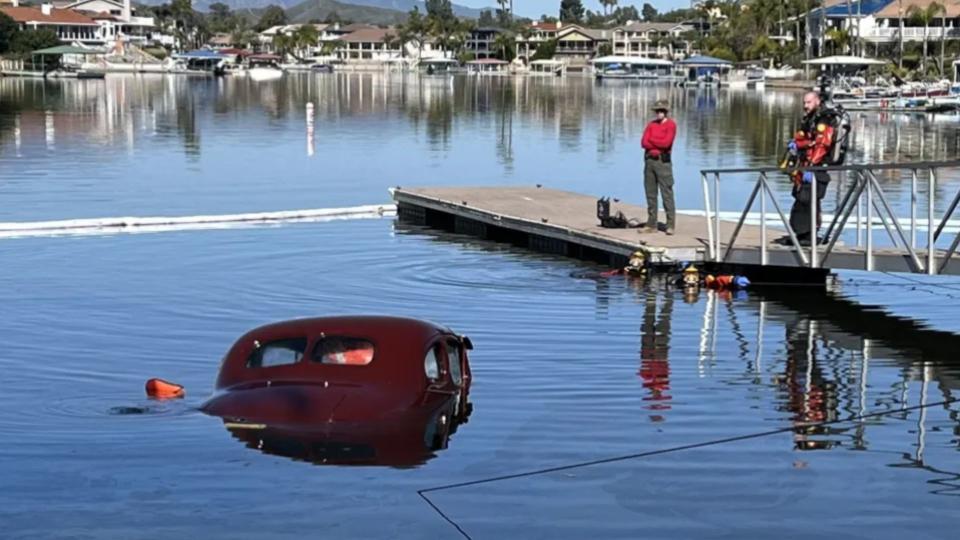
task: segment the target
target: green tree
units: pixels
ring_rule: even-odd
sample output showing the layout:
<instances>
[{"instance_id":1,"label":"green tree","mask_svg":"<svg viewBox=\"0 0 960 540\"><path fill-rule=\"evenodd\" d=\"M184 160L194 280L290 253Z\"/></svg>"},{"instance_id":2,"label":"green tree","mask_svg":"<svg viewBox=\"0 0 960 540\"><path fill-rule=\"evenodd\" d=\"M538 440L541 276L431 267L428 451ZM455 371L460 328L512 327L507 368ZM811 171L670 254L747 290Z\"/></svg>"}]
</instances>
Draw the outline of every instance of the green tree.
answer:
<instances>
[{"instance_id":1,"label":"green tree","mask_svg":"<svg viewBox=\"0 0 960 540\"><path fill-rule=\"evenodd\" d=\"M9 52L25 55L37 50L56 46L61 43L57 35L53 30L47 28L35 30L22 30L14 34L10 44Z\"/></svg>"},{"instance_id":2,"label":"green tree","mask_svg":"<svg viewBox=\"0 0 960 540\"><path fill-rule=\"evenodd\" d=\"M496 56L505 61L512 61L515 57L515 53L516 41L514 35L510 32L505 31L497 33L493 46Z\"/></svg>"},{"instance_id":3,"label":"green tree","mask_svg":"<svg viewBox=\"0 0 960 540\"><path fill-rule=\"evenodd\" d=\"M641 16L635 6L624 6L616 9L613 14L613 19L616 24L621 25L627 24L630 21L637 21L641 19Z\"/></svg>"},{"instance_id":4,"label":"green tree","mask_svg":"<svg viewBox=\"0 0 960 540\"><path fill-rule=\"evenodd\" d=\"M405 55L405 44L412 43L417 47L418 62L421 60L423 47L430 34L430 26L426 18L421 15L419 8L415 6L408 14L407 20L402 24L397 26L396 33L391 40L393 44L398 45L401 49L401 54Z\"/></svg>"},{"instance_id":5,"label":"green tree","mask_svg":"<svg viewBox=\"0 0 960 540\"><path fill-rule=\"evenodd\" d=\"M236 21L234 15L232 14L229 6L221 2L215 2L209 6L209 13L207 17L209 27L211 31L220 33L223 32L228 32L236 28Z\"/></svg>"},{"instance_id":6,"label":"green tree","mask_svg":"<svg viewBox=\"0 0 960 540\"><path fill-rule=\"evenodd\" d=\"M425 4L427 16L434 19L445 20L451 20L456 18L453 12L452 3L450 0L426 0Z\"/></svg>"},{"instance_id":7,"label":"green tree","mask_svg":"<svg viewBox=\"0 0 960 540\"><path fill-rule=\"evenodd\" d=\"M717 46L709 50L707 54L714 57L724 59L730 61L737 61L737 55L728 47L721 46Z\"/></svg>"},{"instance_id":8,"label":"green tree","mask_svg":"<svg viewBox=\"0 0 960 540\"><path fill-rule=\"evenodd\" d=\"M778 44L765 35L762 35L754 41L752 45L745 50L745 59L759 59L772 61L780 56L780 48Z\"/></svg>"},{"instance_id":9,"label":"green tree","mask_svg":"<svg viewBox=\"0 0 960 540\"><path fill-rule=\"evenodd\" d=\"M541 43L531 57L531 60L535 60L552 59L555 54L557 42L554 38Z\"/></svg>"},{"instance_id":10,"label":"green tree","mask_svg":"<svg viewBox=\"0 0 960 540\"><path fill-rule=\"evenodd\" d=\"M833 53L836 54L841 54L845 52L850 43L850 35L848 31L843 29L834 28L827 31L826 38L832 43Z\"/></svg>"},{"instance_id":11,"label":"green tree","mask_svg":"<svg viewBox=\"0 0 960 540\"><path fill-rule=\"evenodd\" d=\"M303 24L292 33L294 48L293 55L298 61L303 61L305 54L299 53L307 53L318 45L319 41L319 34L315 26L311 24Z\"/></svg>"},{"instance_id":12,"label":"green tree","mask_svg":"<svg viewBox=\"0 0 960 540\"><path fill-rule=\"evenodd\" d=\"M561 0L560 9L560 21L566 23L580 23L584 17L585 11L581 0Z\"/></svg>"},{"instance_id":13,"label":"green tree","mask_svg":"<svg viewBox=\"0 0 960 540\"><path fill-rule=\"evenodd\" d=\"M10 48L15 35L19 32L19 25L10 17L4 13L0 12L0 54L7 52Z\"/></svg>"},{"instance_id":14,"label":"green tree","mask_svg":"<svg viewBox=\"0 0 960 540\"><path fill-rule=\"evenodd\" d=\"M292 34L278 33L272 38L272 45L274 52L285 59L288 55L292 56L296 46L296 41Z\"/></svg>"},{"instance_id":15,"label":"green tree","mask_svg":"<svg viewBox=\"0 0 960 540\"><path fill-rule=\"evenodd\" d=\"M509 5L511 4L511 0L495 0L500 7L497 14L500 22L503 26L509 25L510 19L512 16L512 12L509 12Z\"/></svg>"},{"instance_id":16,"label":"green tree","mask_svg":"<svg viewBox=\"0 0 960 540\"><path fill-rule=\"evenodd\" d=\"M482 10L478 19L478 23L477 23L479 27L492 27L496 24L491 11L489 10Z\"/></svg>"},{"instance_id":17,"label":"green tree","mask_svg":"<svg viewBox=\"0 0 960 540\"><path fill-rule=\"evenodd\" d=\"M923 51L921 59L921 70L926 73L926 63L928 52L928 32L930 23L934 21L938 15L945 11L944 6L937 2L932 2L925 7L915 4L911 5L907 11L907 14L915 23L924 25L923 44ZM941 68L941 76L942 74L942 66Z\"/></svg>"},{"instance_id":18,"label":"green tree","mask_svg":"<svg viewBox=\"0 0 960 540\"><path fill-rule=\"evenodd\" d=\"M658 14L657 9L649 3L644 3L641 10L643 20L649 22L655 20Z\"/></svg>"},{"instance_id":19,"label":"green tree","mask_svg":"<svg viewBox=\"0 0 960 540\"><path fill-rule=\"evenodd\" d=\"M240 48L246 48L257 42L258 34L252 30L238 25L230 34L231 45Z\"/></svg>"},{"instance_id":20,"label":"green tree","mask_svg":"<svg viewBox=\"0 0 960 540\"><path fill-rule=\"evenodd\" d=\"M331 41L325 41L322 46L320 51L322 55L327 56L332 56L339 47L343 46L344 42L337 40Z\"/></svg>"},{"instance_id":21,"label":"green tree","mask_svg":"<svg viewBox=\"0 0 960 540\"><path fill-rule=\"evenodd\" d=\"M256 26L256 29L261 32L274 26L284 25L287 24L287 19L286 14L282 7L275 5L271 5L265 8Z\"/></svg>"}]
</instances>

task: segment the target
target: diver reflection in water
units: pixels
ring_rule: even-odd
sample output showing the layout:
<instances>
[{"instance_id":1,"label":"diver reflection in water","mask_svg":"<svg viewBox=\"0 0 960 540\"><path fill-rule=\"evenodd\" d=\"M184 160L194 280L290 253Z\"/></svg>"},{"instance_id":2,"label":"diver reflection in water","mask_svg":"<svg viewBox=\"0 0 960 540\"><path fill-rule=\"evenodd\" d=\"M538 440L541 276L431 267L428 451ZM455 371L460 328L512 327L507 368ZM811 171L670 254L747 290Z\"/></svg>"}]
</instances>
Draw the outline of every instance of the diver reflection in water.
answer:
<instances>
[{"instance_id":1,"label":"diver reflection in water","mask_svg":"<svg viewBox=\"0 0 960 540\"><path fill-rule=\"evenodd\" d=\"M779 408L790 412L794 426L794 442L796 450L807 450L828 449L834 447L838 442L825 438L833 433L828 426L810 425L837 420L838 414L837 383L826 378L822 369L817 362L818 352L814 327L814 321L801 319L786 327L787 354L784 373L780 376L778 382L786 402Z\"/></svg>"},{"instance_id":2,"label":"diver reflection in water","mask_svg":"<svg viewBox=\"0 0 960 540\"><path fill-rule=\"evenodd\" d=\"M668 355L673 305L673 291L669 290L650 291L646 299L641 332L640 368L638 374L641 378L643 387L648 390L648 395L642 399L651 403L644 408L651 411L665 411L670 409L669 401L673 398L669 395L670 388ZM666 419L660 414L653 413L649 416L652 422L661 422ZM663 301L659 316L657 318L657 297L662 297Z\"/></svg>"}]
</instances>

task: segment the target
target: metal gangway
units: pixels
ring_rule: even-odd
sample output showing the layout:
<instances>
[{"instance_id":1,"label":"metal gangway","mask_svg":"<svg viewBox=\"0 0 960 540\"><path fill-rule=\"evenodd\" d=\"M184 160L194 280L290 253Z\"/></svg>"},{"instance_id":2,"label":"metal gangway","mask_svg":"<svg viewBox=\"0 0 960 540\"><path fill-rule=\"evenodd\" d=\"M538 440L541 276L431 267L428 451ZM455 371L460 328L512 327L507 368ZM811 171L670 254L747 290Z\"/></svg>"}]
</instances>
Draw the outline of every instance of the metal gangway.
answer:
<instances>
[{"instance_id":1,"label":"metal gangway","mask_svg":"<svg viewBox=\"0 0 960 540\"><path fill-rule=\"evenodd\" d=\"M700 170L709 248L708 258L713 261L768 266L780 266L937 274L960 274L960 264L949 264L960 243L960 234L956 234L947 248L937 246L960 201L959 187L942 216L936 216L938 179L943 169L960 169L960 161L919 162L791 169L798 171L828 172L832 183L841 183L835 210L819 241L811 241L807 247L801 244L778 200L778 193L771 185L771 175L784 175L784 170L775 167L710 169ZM755 174L757 179L731 235L726 240L720 235L722 175ZM910 175L910 216L900 219L877 176L886 174ZM759 197L760 240L757 244L737 241ZM791 241L786 245L771 243L768 234L769 220L776 227L782 226ZM873 229L882 227L887 233L891 246L878 246ZM850 219L854 215L855 242L847 246L840 238L851 228ZM818 201L817 182L811 182L811 201ZM811 212L811 230L817 231L817 212ZM918 232L926 232L922 247L918 247ZM918 205L923 208L924 217L918 217ZM767 202L771 204L775 213L771 215Z\"/></svg>"}]
</instances>

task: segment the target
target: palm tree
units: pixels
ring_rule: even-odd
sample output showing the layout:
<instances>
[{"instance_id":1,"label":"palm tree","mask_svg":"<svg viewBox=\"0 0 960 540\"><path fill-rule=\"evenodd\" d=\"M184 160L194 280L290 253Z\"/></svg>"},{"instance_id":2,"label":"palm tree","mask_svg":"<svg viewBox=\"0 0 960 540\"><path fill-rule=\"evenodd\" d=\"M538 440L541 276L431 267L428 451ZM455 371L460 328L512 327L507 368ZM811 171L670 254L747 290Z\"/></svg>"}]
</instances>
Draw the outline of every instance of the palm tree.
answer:
<instances>
[{"instance_id":1,"label":"palm tree","mask_svg":"<svg viewBox=\"0 0 960 540\"><path fill-rule=\"evenodd\" d=\"M525 46L525 53L524 58L528 60L532 53L530 50L530 41L529 41L533 34L533 29L528 25L524 25L518 30L517 56L520 56L519 49L519 43L522 42Z\"/></svg>"},{"instance_id":2,"label":"palm tree","mask_svg":"<svg viewBox=\"0 0 960 540\"><path fill-rule=\"evenodd\" d=\"M296 49L305 53L309 53L312 48L316 47L319 41L319 34L316 28L313 24L303 24L293 33L293 37ZM298 56L297 60L301 60Z\"/></svg>"},{"instance_id":3,"label":"palm tree","mask_svg":"<svg viewBox=\"0 0 960 540\"><path fill-rule=\"evenodd\" d=\"M924 25L923 44L923 56L921 60L921 68L924 73L926 72L926 67L928 36L929 25L940 13L945 11L945 7L937 2L930 2L925 8L915 4L910 6L906 13L916 22Z\"/></svg>"},{"instance_id":4,"label":"palm tree","mask_svg":"<svg viewBox=\"0 0 960 540\"><path fill-rule=\"evenodd\" d=\"M853 12L852 11L852 0L846 0L847 15L846 19L847 25L847 29L848 33L852 32L854 26L852 20L851 22ZM851 53L855 55L855 46L851 48Z\"/></svg>"},{"instance_id":5,"label":"palm tree","mask_svg":"<svg viewBox=\"0 0 960 540\"><path fill-rule=\"evenodd\" d=\"M512 33L504 31L497 34L494 43L494 50L501 59L509 62L513 60L515 44L515 39Z\"/></svg>"},{"instance_id":6,"label":"palm tree","mask_svg":"<svg viewBox=\"0 0 960 540\"><path fill-rule=\"evenodd\" d=\"M512 4L512 0L497 0L497 4L500 6L501 12L505 14L508 10L509 8L511 17L512 17L512 8L507 7L511 4Z\"/></svg>"},{"instance_id":7,"label":"palm tree","mask_svg":"<svg viewBox=\"0 0 960 540\"><path fill-rule=\"evenodd\" d=\"M417 59L418 63L421 61L423 48L426 41L429 36L430 26L426 18L421 15L418 8L416 6L409 12L407 21L399 29L400 32L398 36L402 40L400 44L401 52L405 47L406 43L414 43L417 48Z\"/></svg>"},{"instance_id":8,"label":"palm tree","mask_svg":"<svg viewBox=\"0 0 960 540\"><path fill-rule=\"evenodd\" d=\"M941 44L940 59L940 76L943 77L945 72L945 45L947 38L946 15L946 11L945 7L941 5L941 33L940 40Z\"/></svg>"},{"instance_id":9,"label":"palm tree","mask_svg":"<svg viewBox=\"0 0 960 540\"><path fill-rule=\"evenodd\" d=\"M296 41L292 35L282 33L278 33L273 37L272 44L275 52L285 59L287 55L296 47Z\"/></svg>"},{"instance_id":10,"label":"palm tree","mask_svg":"<svg viewBox=\"0 0 960 540\"><path fill-rule=\"evenodd\" d=\"M836 54L845 52L850 42L850 34L848 30L834 28L827 31L826 36L828 40L830 40L833 45L833 53Z\"/></svg>"},{"instance_id":11,"label":"palm tree","mask_svg":"<svg viewBox=\"0 0 960 540\"><path fill-rule=\"evenodd\" d=\"M899 55L898 66L901 70L903 66L904 42L903 36L904 28L904 19L903 0L898 0L899 37Z\"/></svg>"},{"instance_id":12,"label":"palm tree","mask_svg":"<svg viewBox=\"0 0 960 540\"><path fill-rule=\"evenodd\" d=\"M245 48L256 42L258 35L256 32L248 28L244 28L238 25L230 35L231 43L234 47Z\"/></svg>"}]
</instances>

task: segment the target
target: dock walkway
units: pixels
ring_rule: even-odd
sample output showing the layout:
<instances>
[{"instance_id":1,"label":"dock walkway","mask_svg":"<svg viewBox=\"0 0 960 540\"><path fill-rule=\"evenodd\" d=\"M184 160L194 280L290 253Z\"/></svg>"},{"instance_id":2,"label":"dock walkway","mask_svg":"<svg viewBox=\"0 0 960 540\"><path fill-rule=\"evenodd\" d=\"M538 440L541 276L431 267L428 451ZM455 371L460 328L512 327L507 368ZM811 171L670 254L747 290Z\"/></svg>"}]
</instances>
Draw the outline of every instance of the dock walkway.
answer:
<instances>
[{"instance_id":1,"label":"dock walkway","mask_svg":"<svg viewBox=\"0 0 960 540\"><path fill-rule=\"evenodd\" d=\"M567 253L579 247L625 257L638 250L649 252L652 262L665 264L706 260L709 244L705 234L704 218L678 214L675 235L669 236L662 232L641 233L644 229L630 228L614 229L600 227L597 215L597 198L589 195L539 187L422 187L418 188L396 188L393 194L401 217L427 218L425 212L441 213L455 220L455 230L489 237L498 236L487 227L504 229L531 236L534 243L540 238L570 244L566 248L547 251ZM621 211L628 217L646 221L646 208L626 203L611 201L611 214ZM744 242L759 243L760 226L744 226L739 235ZM723 221L720 234L731 235L736 224ZM661 224L665 216L661 213Z\"/></svg>"},{"instance_id":2,"label":"dock walkway","mask_svg":"<svg viewBox=\"0 0 960 540\"><path fill-rule=\"evenodd\" d=\"M400 218L499 241L507 241L533 250L598 261L617 266L637 250L645 251L653 265L674 265L682 263L720 263L710 256L708 230L704 217L677 213L676 235L669 236L661 232L641 234L642 228L611 229L600 227L596 212L597 196L540 187L498 187L432 187L396 188L392 190ZM816 279L831 270L842 269L912 272L910 256L901 248L872 249L871 264L867 264L867 251L861 247L838 244L819 268L806 268L800 263L794 247L771 243L787 231L771 227L767 229L766 263L761 262L761 226L744 224L739 232L735 245L728 252L725 240L732 237L736 222L720 220L718 238L724 264L737 266L745 273L791 269L807 274L806 279ZM621 211L629 218L646 219L646 208L622 202L611 201L611 214ZM960 274L960 264L948 264L941 273ZM945 252L936 249L934 257L938 263Z\"/></svg>"}]
</instances>

